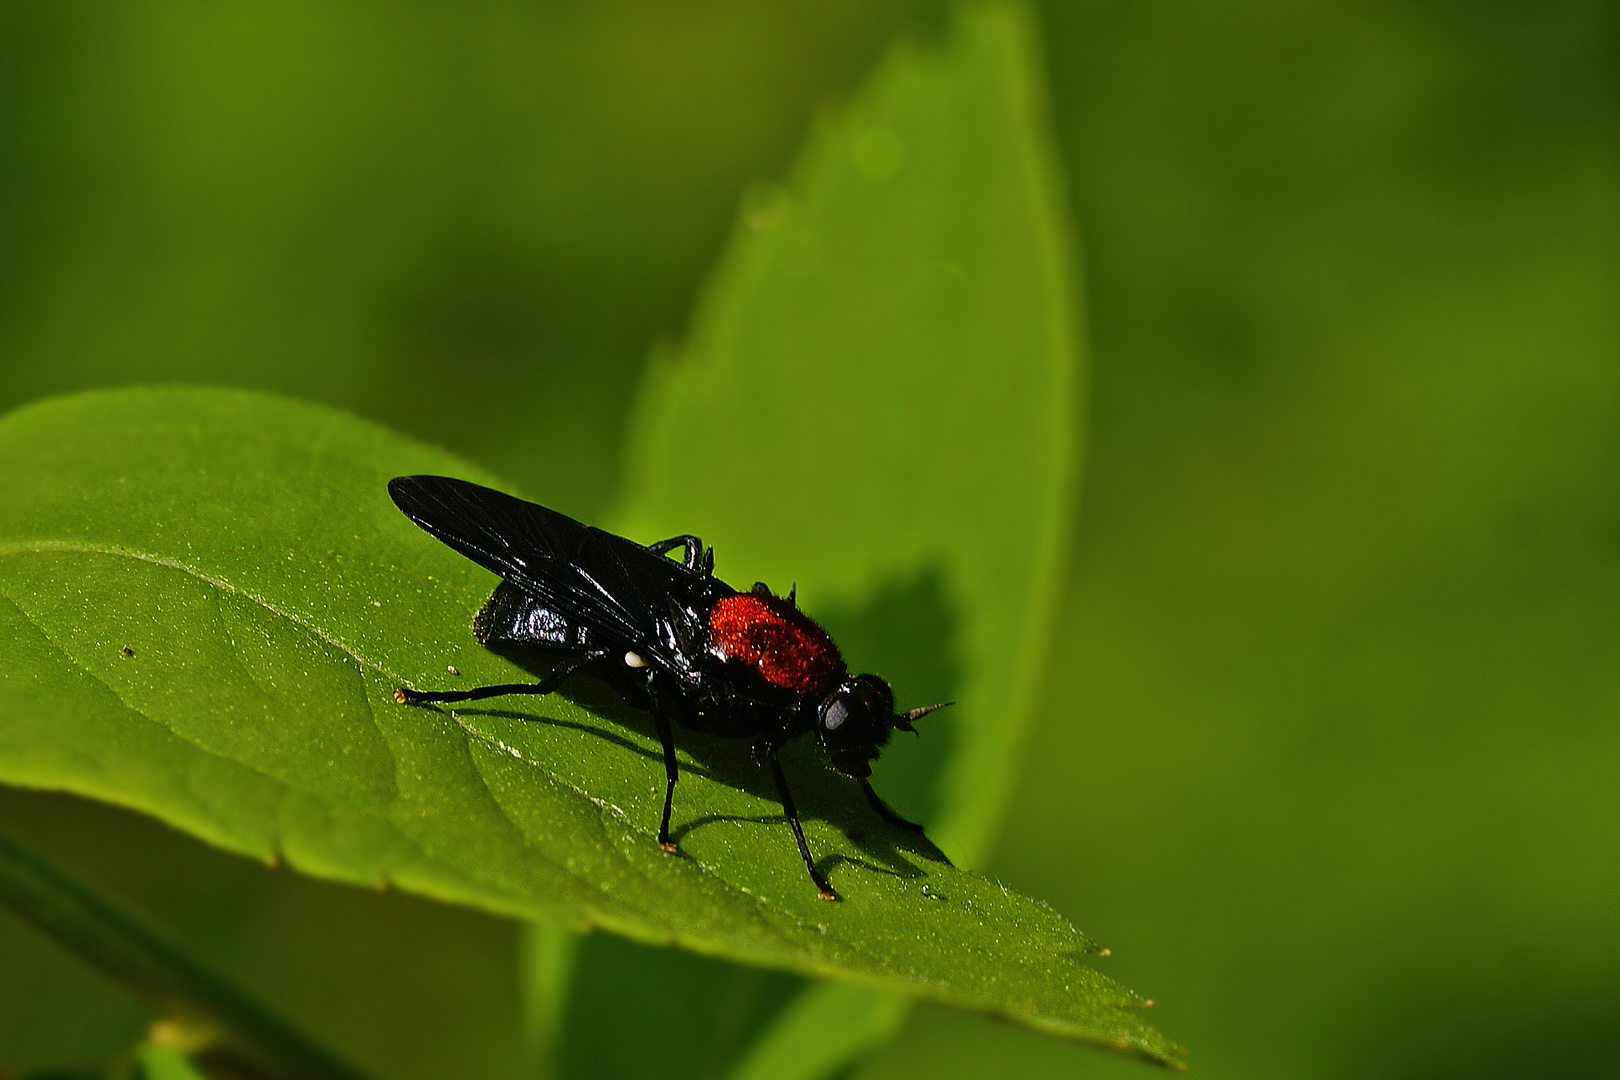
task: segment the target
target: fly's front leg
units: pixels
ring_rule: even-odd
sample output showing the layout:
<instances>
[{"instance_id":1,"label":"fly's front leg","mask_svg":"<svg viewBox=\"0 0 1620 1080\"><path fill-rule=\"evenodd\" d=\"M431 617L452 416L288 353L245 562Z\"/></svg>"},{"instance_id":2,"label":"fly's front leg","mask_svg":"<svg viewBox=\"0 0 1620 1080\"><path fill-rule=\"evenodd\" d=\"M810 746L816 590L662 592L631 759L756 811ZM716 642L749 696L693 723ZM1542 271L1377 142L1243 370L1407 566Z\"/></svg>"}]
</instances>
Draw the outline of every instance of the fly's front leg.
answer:
<instances>
[{"instance_id":1,"label":"fly's front leg","mask_svg":"<svg viewBox=\"0 0 1620 1080\"><path fill-rule=\"evenodd\" d=\"M666 790L658 838L659 845L668 852L675 852L677 848L670 835L669 828L671 816L673 795L678 776L678 767L673 737L672 725L668 710L669 704L659 692L660 679L656 673L650 672L647 686L650 708L662 745L666 770Z\"/></svg>"},{"instance_id":2,"label":"fly's front leg","mask_svg":"<svg viewBox=\"0 0 1620 1080\"><path fill-rule=\"evenodd\" d=\"M589 652L558 665L542 682L534 684L512 684L485 686L463 691L423 692L401 687L395 690L394 699L401 704L419 704L468 701L507 695L545 695L556 691L570 677L587 664L604 656L602 652Z\"/></svg>"},{"instance_id":3,"label":"fly's front leg","mask_svg":"<svg viewBox=\"0 0 1620 1080\"><path fill-rule=\"evenodd\" d=\"M874 811L890 823L920 834L925 832L924 827L903 817L886 804L875 791L867 778L862 777L857 780L868 803Z\"/></svg>"},{"instance_id":4,"label":"fly's front leg","mask_svg":"<svg viewBox=\"0 0 1620 1080\"><path fill-rule=\"evenodd\" d=\"M801 857L821 899L826 900L839 900L838 896L828 881L815 866L810 852L776 751L774 747L768 751L769 761L778 789L784 813L793 832Z\"/></svg>"}]
</instances>

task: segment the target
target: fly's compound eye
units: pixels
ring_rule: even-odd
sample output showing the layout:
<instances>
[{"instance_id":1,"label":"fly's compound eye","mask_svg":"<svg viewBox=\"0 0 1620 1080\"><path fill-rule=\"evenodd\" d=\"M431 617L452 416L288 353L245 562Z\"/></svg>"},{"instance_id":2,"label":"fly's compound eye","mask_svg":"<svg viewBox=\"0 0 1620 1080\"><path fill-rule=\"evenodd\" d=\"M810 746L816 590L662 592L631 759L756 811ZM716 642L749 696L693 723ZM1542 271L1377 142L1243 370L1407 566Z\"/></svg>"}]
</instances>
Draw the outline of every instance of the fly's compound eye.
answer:
<instances>
[{"instance_id":1,"label":"fly's compound eye","mask_svg":"<svg viewBox=\"0 0 1620 1080\"><path fill-rule=\"evenodd\" d=\"M869 762L888 738L892 727L893 713L893 696L886 682L876 676L864 675L845 680L823 700L818 713L817 735L836 768L851 776L870 776Z\"/></svg>"}]
</instances>

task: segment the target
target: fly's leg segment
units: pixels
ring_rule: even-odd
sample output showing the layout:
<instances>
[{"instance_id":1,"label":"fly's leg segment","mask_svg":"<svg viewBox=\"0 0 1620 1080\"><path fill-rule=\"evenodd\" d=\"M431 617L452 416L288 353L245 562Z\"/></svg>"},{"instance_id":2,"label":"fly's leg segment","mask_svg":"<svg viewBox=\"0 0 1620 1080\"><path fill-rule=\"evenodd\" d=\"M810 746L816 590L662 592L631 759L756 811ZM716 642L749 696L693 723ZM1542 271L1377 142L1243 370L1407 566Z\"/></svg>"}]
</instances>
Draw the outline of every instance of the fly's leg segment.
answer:
<instances>
[{"instance_id":1,"label":"fly's leg segment","mask_svg":"<svg viewBox=\"0 0 1620 1080\"><path fill-rule=\"evenodd\" d=\"M678 776L678 767L675 750L671 720L665 703L661 699L658 687L660 681L656 674L650 674L648 680L648 690L650 709L662 746L666 771L666 790L658 838L659 845L666 851L675 852L677 848L669 833L673 795Z\"/></svg>"},{"instance_id":2,"label":"fly's leg segment","mask_svg":"<svg viewBox=\"0 0 1620 1080\"><path fill-rule=\"evenodd\" d=\"M888 806L875 791L866 777L860 777L858 782L867 801L873 810L890 823L920 834L924 833L924 827L901 816Z\"/></svg>"},{"instance_id":3,"label":"fly's leg segment","mask_svg":"<svg viewBox=\"0 0 1620 1080\"><path fill-rule=\"evenodd\" d=\"M694 568L702 550L702 541L697 537L687 533L648 545L648 550L657 555L663 555L677 548L684 548L683 564L690 568Z\"/></svg>"},{"instance_id":4,"label":"fly's leg segment","mask_svg":"<svg viewBox=\"0 0 1620 1080\"><path fill-rule=\"evenodd\" d=\"M834 900L840 899L828 881L815 867L778 757L774 749L769 754L769 760L778 789L784 812L796 840L801 857L821 899Z\"/></svg>"},{"instance_id":5,"label":"fly's leg segment","mask_svg":"<svg viewBox=\"0 0 1620 1080\"><path fill-rule=\"evenodd\" d=\"M648 545L648 550L654 554L663 555L677 548L684 548L683 563L688 569L696 570L706 576L712 575L713 559L713 548L704 548L701 539L688 533Z\"/></svg>"},{"instance_id":6,"label":"fly's leg segment","mask_svg":"<svg viewBox=\"0 0 1620 1080\"><path fill-rule=\"evenodd\" d=\"M512 684L485 686L463 691L424 692L403 688L395 689L395 700L401 704L415 704L468 701L507 695L542 695L549 694L560 688L565 681L588 663L605 655L599 652L590 652L565 662L555 669L541 682L534 684Z\"/></svg>"}]
</instances>

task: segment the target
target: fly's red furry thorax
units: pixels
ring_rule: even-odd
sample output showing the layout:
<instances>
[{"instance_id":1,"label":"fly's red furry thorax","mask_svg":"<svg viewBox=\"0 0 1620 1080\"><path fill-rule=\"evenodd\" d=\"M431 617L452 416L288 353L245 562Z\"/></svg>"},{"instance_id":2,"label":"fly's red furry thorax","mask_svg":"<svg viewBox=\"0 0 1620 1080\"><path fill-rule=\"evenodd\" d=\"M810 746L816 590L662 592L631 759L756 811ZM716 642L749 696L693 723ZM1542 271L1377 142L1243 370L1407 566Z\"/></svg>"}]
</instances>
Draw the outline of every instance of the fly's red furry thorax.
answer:
<instances>
[{"instance_id":1,"label":"fly's red furry thorax","mask_svg":"<svg viewBox=\"0 0 1620 1080\"><path fill-rule=\"evenodd\" d=\"M730 595L717 602L709 617L712 648L725 658L755 667L768 684L818 698L829 692L845 672L843 661L835 643L820 626L797 609L789 599L756 593Z\"/></svg>"}]
</instances>

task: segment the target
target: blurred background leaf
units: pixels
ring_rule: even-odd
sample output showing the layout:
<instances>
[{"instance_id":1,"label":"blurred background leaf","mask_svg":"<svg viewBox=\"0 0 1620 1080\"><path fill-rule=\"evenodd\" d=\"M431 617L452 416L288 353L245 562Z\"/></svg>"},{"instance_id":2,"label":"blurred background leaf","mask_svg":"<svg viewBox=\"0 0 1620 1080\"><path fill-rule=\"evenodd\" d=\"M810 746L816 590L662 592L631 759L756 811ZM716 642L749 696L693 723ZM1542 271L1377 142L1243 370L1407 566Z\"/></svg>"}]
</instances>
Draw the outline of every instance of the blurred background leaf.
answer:
<instances>
[{"instance_id":1,"label":"blurred background leaf","mask_svg":"<svg viewBox=\"0 0 1620 1080\"><path fill-rule=\"evenodd\" d=\"M665 535L686 528L723 541L719 563L739 581L796 582L800 604L833 632L853 670L882 672L906 702L952 701L911 739L893 739L873 770L877 790L963 866L981 864L1006 808L1048 656L1075 500L1082 381L1070 235L1051 146L1036 35L1022 8L987 4L962 10L937 42L896 46L845 107L821 118L781 184L759 184L745 193L741 223L697 307L685 347L650 369L628 427L622 520L626 535ZM684 1075L793 1080L840 1076L898 1029L911 1003L863 988L774 980L635 950L598 938L582 943L577 960L593 982L618 987L619 1003L572 1010L566 1038L572 1076ZM679 1028L647 1041L625 1041L622 1031ZM1106 1011L1106 1028L1135 1043L1138 1038ZM708 1040L701 1050L675 1056L662 1048ZM670 1000L683 1001L680 1023L672 1024Z\"/></svg>"},{"instance_id":2,"label":"blurred background leaf","mask_svg":"<svg viewBox=\"0 0 1620 1080\"><path fill-rule=\"evenodd\" d=\"M1253 2L1126 5L1053 0L1041 6L1057 138L1084 238L1093 369L1085 501L1034 753L990 869L1071 911L1115 950L1109 973L1156 992L1158 1022L1195 1047L1200 1076L1588 1076L1607 1070L1606 1035L1620 1006L1617 629L1620 178L1617 12L1609 2L1316 6ZM181 378L267 387L337 404L450 448L586 517L613 505L623 424L650 343L676 336L749 184L778 175L821 101L842 96L902 27L929 33L934 4L824 3L665 5L626 0L596 5L219 9L193 3L0 5L0 403L71 389ZM7 826L186 935L226 973L326 1021L390 1076L521 1072L513 928L463 911L316 885L197 850L152 825L60 799L0 792ZM38 941L0 921L0 1060L78 1060L124 1044L141 1019ZM1137 1065L926 1009L868 1071L873 1076L1094 1075ZM319 953L364 985L340 985L294 960Z\"/></svg>"}]
</instances>

